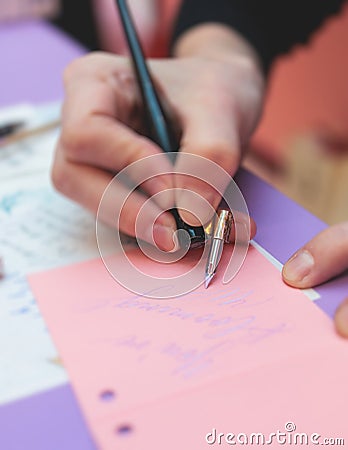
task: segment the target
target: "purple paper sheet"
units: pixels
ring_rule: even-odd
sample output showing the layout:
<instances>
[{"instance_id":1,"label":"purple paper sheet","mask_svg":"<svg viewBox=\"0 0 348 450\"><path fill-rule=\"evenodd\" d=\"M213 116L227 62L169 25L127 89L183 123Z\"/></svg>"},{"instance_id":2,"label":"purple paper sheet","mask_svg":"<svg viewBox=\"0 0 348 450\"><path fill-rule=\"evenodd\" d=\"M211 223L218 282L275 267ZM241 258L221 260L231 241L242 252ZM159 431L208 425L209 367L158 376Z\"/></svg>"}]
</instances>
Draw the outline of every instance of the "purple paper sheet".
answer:
<instances>
[{"instance_id":1,"label":"purple paper sheet","mask_svg":"<svg viewBox=\"0 0 348 450\"><path fill-rule=\"evenodd\" d=\"M83 48L58 30L45 22L29 22L0 24L1 83L0 96L0 107L23 102L37 103L57 100L63 97L62 73L67 64L84 52Z\"/></svg>"},{"instance_id":2,"label":"purple paper sheet","mask_svg":"<svg viewBox=\"0 0 348 450\"><path fill-rule=\"evenodd\" d=\"M92 450L96 448L90 437L70 386L64 386L41 393L0 407L0 450Z\"/></svg>"},{"instance_id":3,"label":"purple paper sheet","mask_svg":"<svg viewBox=\"0 0 348 450\"><path fill-rule=\"evenodd\" d=\"M0 107L26 101L34 103L60 99L63 94L61 78L62 72L67 63L84 52L83 48L48 24L40 22L23 23L0 26L1 72L2 86L0 96ZM90 450L95 448L81 414L70 386L66 385L0 407L0 450ZM325 227L323 223L260 180L241 170L237 177L238 182L244 194L251 213L258 225L256 241L283 263L299 247L316 233ZM343 297L348 294L348 275L326 284L318 289L323 298L318 301L319 306L332 316L334 310Z\"/></svg>"},{"instance_id":4,"label":"purple paper sheet","mask_svg":"<svg viewBox=\"0 0 348 450\"><path fill-rule=\"evenodd\" d=\"M251 215L259 226L255 240L277 259L284 264L291 255L316 234L328 226L290 199L283 195L261 180L241 169L236 178L246 200ZM348 274L338 278L316 288L321 297L316 304L332 318L337 307L345 297L348 297Z\"/></svg>"}]
</instances>

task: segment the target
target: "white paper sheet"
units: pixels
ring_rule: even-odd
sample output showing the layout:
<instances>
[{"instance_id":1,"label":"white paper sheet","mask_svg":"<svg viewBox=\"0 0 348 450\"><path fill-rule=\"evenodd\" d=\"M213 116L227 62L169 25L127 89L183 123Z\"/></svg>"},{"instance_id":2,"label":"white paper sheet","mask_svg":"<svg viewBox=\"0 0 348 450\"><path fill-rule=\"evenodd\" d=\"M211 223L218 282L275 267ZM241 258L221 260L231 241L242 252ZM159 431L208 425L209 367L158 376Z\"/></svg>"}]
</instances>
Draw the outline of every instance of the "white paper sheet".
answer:
<instances>
[{"instance_id":1,"label":"white paper sheet","mask_svg":"<svg viewBox=\"0 0 348 450\"><path fill-rule=\"evenodd\" d=\"M5 276L0 282L0 404L59 385L67 381L67 374L60 364L58 356L26 280L27 273L98 256L95 234L95 221L92 215L55 192L49 180L49 169L58 132L55 130L0 149L0 256L3 260ZM41 110L47 112L47 105Z\"/></svg>"}]
</instances>

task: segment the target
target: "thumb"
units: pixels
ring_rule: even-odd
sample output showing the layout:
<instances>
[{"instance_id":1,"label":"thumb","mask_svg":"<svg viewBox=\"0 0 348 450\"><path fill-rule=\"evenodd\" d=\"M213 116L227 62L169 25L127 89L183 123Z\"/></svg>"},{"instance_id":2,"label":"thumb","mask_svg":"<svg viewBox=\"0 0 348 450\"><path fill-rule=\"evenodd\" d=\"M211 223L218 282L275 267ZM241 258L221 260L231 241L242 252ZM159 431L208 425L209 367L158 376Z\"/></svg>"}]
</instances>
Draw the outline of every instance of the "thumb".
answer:
<instances>
[{"instance_id":1,"label":"thumb","mask_svg":"<svg viewBox=\"0 0 348 450\"><path fill-rule=\"evenodd\" d=\"M286 283L292 286L300 288L307 288L320 284L341 273L348 268L348 222L329 227L317 235L308 243L291 257L289 261L284 265L282 273L283 278Z\"/></svg>"},{"instance_id":2,"label":"thumb","mask_svg":"<svg viewBox=\"0 0 348 450\"><path fill-rule=\"evenodd\" d=\"M335 325L337 332L343 337L348 338L348 298L346 298L337 309L334 317Z\"/></svg>"},{"instance_id":3,"label":"thumb","mask_svg":"<svg viewBox=\"0 0 348 450\"><path fill-rule=\"evenodd\" d=\"M233 114L219 105L208 105L206 100L204 109L198 106L192 107L183 122L183 133L180 150L175 167L176 204L183 221L195 226L207 223L220 203L221 197L238 167L240 160L240 146L237 128L233 123Z\"/></svg>"}]
</instances>

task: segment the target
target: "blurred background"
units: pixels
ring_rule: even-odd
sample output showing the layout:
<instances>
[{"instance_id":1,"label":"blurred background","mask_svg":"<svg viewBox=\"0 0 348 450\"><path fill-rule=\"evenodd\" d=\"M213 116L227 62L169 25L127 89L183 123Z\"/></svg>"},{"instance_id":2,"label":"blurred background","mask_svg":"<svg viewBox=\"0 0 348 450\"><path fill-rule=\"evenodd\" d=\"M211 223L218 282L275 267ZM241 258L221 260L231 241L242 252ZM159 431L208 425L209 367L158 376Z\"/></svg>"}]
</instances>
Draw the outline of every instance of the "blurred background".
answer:
<instances>
[{"instance_id":1,"label":"blurred background","mask_svg":"<svg viewBox=\"0 0 348 450\"><path fill-rule=\"evenodd\" d=\"M249 167L320 218L330 224L348 219L348 48L348 6L346 2L339 15L330 17L312 37L308 45L295 48L289 55L280 58L275 64L271 74L263 118L252 140L252 151L245 163Z\"/></svg>"},{"instance_id":2,"label":"blurred background","mask_svg":"<svg viewBox=\"0 0 348 450\"><path fill-rule=\"evenodd\" d=\"M270 75L268 91L263 118L251 142L251 150L245 160L244 165L329 224L348 219L348 6L347 2L338 15L330 17L312 37L307 45L294 48L290 54L277 60ZM2 0L0 4L0 21L4 23L30 17L42 18L55 24L91 50L101 49L118 53L125 53L125 46L117 16L114 0ZM152 57L165 56L168 52L168 44L177 9L181 0L129 0L147 55Z\"/></svg>"}]
</instances>

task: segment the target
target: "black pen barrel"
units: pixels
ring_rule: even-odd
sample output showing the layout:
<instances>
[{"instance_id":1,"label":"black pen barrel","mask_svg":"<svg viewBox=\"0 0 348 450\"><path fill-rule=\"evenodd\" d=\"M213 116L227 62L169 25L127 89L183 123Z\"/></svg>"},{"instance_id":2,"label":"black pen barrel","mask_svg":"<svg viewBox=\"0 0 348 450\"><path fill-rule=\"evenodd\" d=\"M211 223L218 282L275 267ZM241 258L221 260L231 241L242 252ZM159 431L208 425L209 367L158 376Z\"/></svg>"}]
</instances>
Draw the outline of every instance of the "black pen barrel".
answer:
<instances>
[{"instance_id":1,"label":"black pen barrel","mask_svg":"<svg viewBox=\"0 0 348 450\"><path fill-rule=\"evenodd\" d=\"M165 153L178 151L179 144L174 131L170 124L170 122L167 118L153 82L136 29L135 25L133 21L126 0L116 0L125 35L129 48L134 69L143 101L144 112L145 117L148 122L147 126L151 134L151 138L155 143L159 145Z\"/></svg>"}]
</instances>

